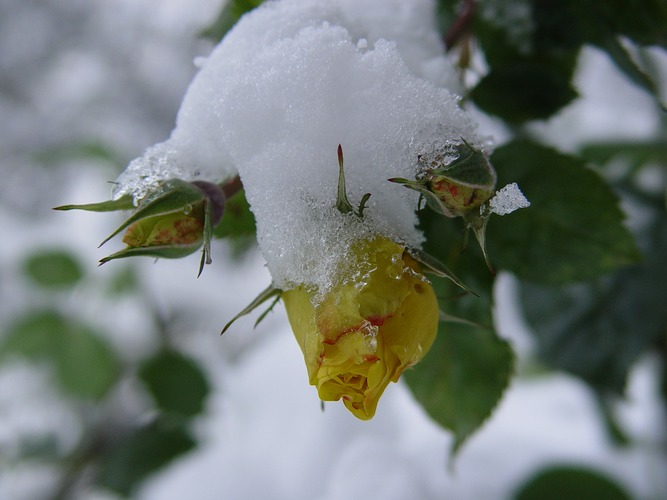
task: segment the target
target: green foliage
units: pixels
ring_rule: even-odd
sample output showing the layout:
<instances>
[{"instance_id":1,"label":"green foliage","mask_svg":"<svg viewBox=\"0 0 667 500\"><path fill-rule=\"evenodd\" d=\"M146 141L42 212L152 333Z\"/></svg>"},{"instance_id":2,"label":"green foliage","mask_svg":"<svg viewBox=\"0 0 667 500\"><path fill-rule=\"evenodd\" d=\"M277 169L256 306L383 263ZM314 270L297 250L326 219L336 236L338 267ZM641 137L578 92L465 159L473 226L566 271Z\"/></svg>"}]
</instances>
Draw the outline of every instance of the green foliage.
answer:
<instances>
[{"instance_id":1,"label":"green foliage","mask_svg":"<svg viewBox=\"0 0 667 500\"><path fill-rule=\"evenodd\" d=\"M27 256L23 263L23 268L26 275L34 284L46 288L66 288L74 286L80 281L83 276L83 270L77 258L68 251L63 249L49 248L51 249L40 249Z\"/></svg>"},{"instance_id":2,"label":"green foliage","mask_svg":"<svg viewBox=\"0 0 667 500\"><path fill-rule=\"evenodd\" d=\"M479 251L462 253L463 239L462 224L458 221L442 218L432 211L426 209L420 213L421 224L428 238L426 248L430 253L443 259L447 265L455 269L460 279L476 292L477 296L462 293L460 288L450 280L436 279L433 283L443 311L445 320L441 321L436 341L427 355L415 369L405 372L405 378L414 395L431 417L454 434L453 451L458 451L467 438L475 432L491 414L508 385L514 368L514 356L508 343L497 336L492 327L491 306L493 277L486 267Z\"/></svg>"},{"instance_id":3,"label":"green foliage","mask_svg":"<svg viewBox=\"0 0 667 500\"><path fill-rule=\"evenodd\" d=\"M97 401L104 397L116 381L119 374L119 361L110 347L94 329L72 318L67 317L53 310L33 311L17 319L10 327L0 346L0 357L17 355L32 361L45 362L53 368L58 383L63 390L74 396Z\"/></svg>"},{"instance_id":4,"label":"green foliage","mask_svg":"<svg viewBox=\"0 0 667 500\"><path fill-rule=\"evenodd\" d=\"M500 218L496 218L489 223L487 236L490 254L497 265L527 280L549 284L558 284L595 278L620 267L637 261L638 255L632 236L623 224L624 216L618 205L618 199L606 182L579 159L529 141L515 141L500 148L493 154L492 161L499 173L499 184L516 181L531 202L531 208Z\"/></svg>"},{"instance_id":5,"label":"green foliage","mask_svg":"<svg viewBox=\"0 0 667 500\"><path fill-rule=\"evenodd\" d=\"M264 1L262 0L230 0L225 3L216 20L208 27L200 34L215 41L221 40L240 18L244 14L257 7Z\"/></svg>"},{"instance_id":6,"label":"green foliage","mask_svg":"<svg viewBox=\"0 0 667 500\"><path fill-rule=\"evenodd\" d=\"M127 434L117 441L113 442L110 450L106 453L97 473L97 481L99 485L125 496L129 496L140 482L166 465L179 456L193 449L197 444L183 424L162 418L138 428Z\"/></svg>"},{"instance_id":7,"label":"green foliage","mask_svg":"<svg viewBox=\"0 0 667 500\"><path fill-rule=\"evenodd\" d=\"M163 411L186 417L192 417L198 415L203 409L206 397L211 389L204 373L195 361L186 357L177 351L163 350L143 362L139 370L139 377L148 388L158 407Z\"/></svg>"},{"instance_id":8,"label":"green foliage","mask_svg":"<svg viewBox=\"0 0 667 500\"><path fill-rule=\"evenodd\" d=\"M618 484L607 476L597 471L585 467L567 466L553 466L540 471L519 489L513 499L517 500L560 500L564 499L573 500L631 500L630 495Z\"/></svg>"},{"instance_id":9,"label":"green foliage","mask_svg":"<svg viewBox=\"0 0 667 500\"><path fill-rule=\"evenodd\" d=\"M663 343L667 324L664 309L667 298L667 214L660 206L643 206L647 219L637 235L643 258L639 263L594 281L556 288L542 287L526 284L522 285L522 299L527 317L535 331L541 359L554 368L568 371L581 377L598 390L623 393L628 372L640 356Z\"/></svg>"},{"instance_id":10,"label":"green foliage","mask_svg":"<svg viewBox=\"0 0 667 500\"><path fill-rule=\"evenodd\" d=\"M463 324L442 321L434 344L428 354L416 369L406 372L405 377L416 398L435 421L453 433L454 439L452 449L455 453L461 446L483 423L491 414L509 383L513 370L513 355L509 344L498 337L492 329L478 328Z\"/></svg>"},{"instance_id":11,"label":"green foliage","mask_svg":"<svg viewBox=\"0 0 667 500\"><path fill-rule=\"evenodd\" d=\"M471 97L479 107L488 113L501 117L505 120L512 123L538 119L546 119L571 102L577 95L569 82L568 77L539 62L517 62L495 68L485 76L471 92Z\"/></svg>"},{"instance_id":12,"label":"green foliage","mask_svg":"<svg viewBox=\"0 0 667 500\"><path fill-rule=\"evenodd\" d=\"M667 5L660 0L639 3L632 0L613 2L605 0L492 0L478 3L468 29L477 38L489 67L488 72L469 95L481 109L513 124L532 120L549 118L577 97L571 82L579 52L584 45L593 45L606 52L615 65L634 82L658 99L658 87L653 79L620 41L620 37L625 37L642 46L653 45L667 46L667 36L664 27L667 23ZM440 0L438 7L439 22L445 34L455 27L459 29L460 21L457 17L459 2L452 0Z\"/></svg>"}]
</instances>

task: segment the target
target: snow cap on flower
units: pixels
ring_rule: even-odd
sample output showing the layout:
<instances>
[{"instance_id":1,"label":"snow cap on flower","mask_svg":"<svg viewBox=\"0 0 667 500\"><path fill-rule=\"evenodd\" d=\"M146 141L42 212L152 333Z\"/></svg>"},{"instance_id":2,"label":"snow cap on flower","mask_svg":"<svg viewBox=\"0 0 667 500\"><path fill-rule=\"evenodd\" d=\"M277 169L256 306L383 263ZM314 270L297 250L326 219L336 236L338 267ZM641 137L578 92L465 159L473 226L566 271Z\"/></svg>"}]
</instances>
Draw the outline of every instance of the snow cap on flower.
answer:
<instances>
[{"instance_id":1,"label":"snow cap on flower","mask_svg":"<svg viewBox=\"0 0 667 500\"><path fill-rule=\"evenodd\" d=\"M418 158L435 144L467 142L477 147L482 142L475 132L476 125L460 107L456 93L452 91L455 72L445 55L435 24L433 0L372 0L361 2L354 0L278 0L266 3L242 18L201 66L184 99L171 137L131 164L118 180L117 197L129 192L138 198L163 177L220 182L239 173L257 223L258 242L277 288L288 289L303 285L324 293L335 285L331 275L356 242L379 235L417 248L424 238L416 228L418 194L386 181L394 176L414 179L419 171ZM336 147L340 143L345 150L348 193L354 206L365 193L372 193L362 219L334 210L337 178Z\"/></svg>"}]
</instances>

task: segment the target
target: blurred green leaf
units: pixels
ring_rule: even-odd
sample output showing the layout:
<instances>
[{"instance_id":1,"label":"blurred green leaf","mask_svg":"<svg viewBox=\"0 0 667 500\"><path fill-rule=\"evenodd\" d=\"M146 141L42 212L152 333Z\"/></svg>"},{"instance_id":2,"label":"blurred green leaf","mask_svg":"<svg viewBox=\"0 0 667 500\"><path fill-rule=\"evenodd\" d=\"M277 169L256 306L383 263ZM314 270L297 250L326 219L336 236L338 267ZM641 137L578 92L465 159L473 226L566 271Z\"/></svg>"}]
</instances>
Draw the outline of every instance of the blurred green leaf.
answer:
<instances>
[{"instance_id":1,"label":"blurred green leaf","mask_svg":"<svg viewBox=\"0 0 667 500\"><path fill-rule=\"evenodd\" d=\"M70 251L63 249L54 249L40 249L27 256L23 263L23 268L27 276L33 283L46 288L62 288L71 287L78 283L83 276L83 269L76 257Z\"/></svg>"},{"instance_id":2,"label":"blurred green leaf","mask_svg":"<svg viewBox=\"0 0 667 500\"><path fill-rule=\"evenodd\" d=\"M63 338L63 332L67 327L63 318L59 313L53 310L44 310L42 311L32 311L23 316L16 319L8 328L5 336L0 344L0 355L5 356L13 354L22 356L30 360L34 360L51 357L56 351Z\"/></svg>"},{"instance_id":3,"label":"blurred green leaf","mask_svg":"<svg viewBox=\"0 0 667 500\"><path fill-rule=\"evenodd\" d=\"M44 361L52 366L60 387L70 394L78 397L95 400L101 399L116 382L119 371L119 362L111 348L92 328L52 310L31 312L17 319L9 328L7 334L0 345L0 356L19 355L33 361Z\"/></svg>"},{"instance_id":4,"label":"blurred green leaf","mask_svg":"<svg viewBox=\"0 0 667 500\"><path fill-rule=\"evenodd\" d=\"M139 280L134 268L131 266L127 266L118 269L111 277L107 290L109 294L116 296L138 292L140 288Z\"/></svg>"},{"instance_id":5,"label":"blurred green leaf","mask_svg":"<svg viewBox=\"0 0 667 500\"><path fill-rule=\"evenodd\" d=\"M242 15L259 6L264 0L230 0L225 3L216 20L201 32L201 36L212 39L214 41L220 41L226 34L236 23L240 19Z\"/></svg>"},{"instance_id":6,"label":"blurred green leaf","mask_svg":"<svg viewBox=\"0 0 667 500\"><path fill-rule=\"evenodd\" d=\"M480 108L488 113L496 115L509 122L516 123L539 119L546 119L568 104L577 97L576 91L571 87L569 74L564 75L558 71L544 64L536 62L516 62L495 67L484 77L471 92L471 97Z\"/></svg>"},{"instance_id":7,"label":"blurred green leaf","mask_svg":"<svg viewBox=\"0 0 667 500\"><path fill-rule=\"evenodd\" d=\"M621 486L606 475L586 467L566 466L555 466L541 470L526 482L519 490L513 498L517 500L631 500L630 496Z\"/></svg>"},{"instance_id":8,"label":"blurred green leaf","mask_svg":"<svg viewBox=\"0 0 667 500\"><path fill-rule=\"evenodd\" d=\"M196 362L175 351L162 351L146 361L139 367L139 376L149 390L159 408L164 411L174 413L186 417L191 417L201 413L206 398L210 390L209 384L205 375Z\"/></svg>"},{"instance_id":9,"label":"blurred green leaf","mask_svg":"<svg viewBox=\"0 0 667 500\"><path fill-rule=\"evenodd\" d=\"M179 456L191 450L196 446L196 442L184 426L164 419L159 419L138 429L116 442L112 443L112 448L105 456L98 470L97 483L101 486L129 497L135 488L147 477L160 469Z\"/></svg>"},{"instance_id":10,"label":"blurred green leaf","mask_svg":"<svg viewBox=\"0 0 667 500\"><path fill-rule=\"evenodd\" d=\"M637 261L639 256L632 236L623 224L624 215L619 208L618 200L607 183L576 157L562 154L554 150L533 142L518 140L497 149L491 159L498 172L500 186L516 181L532 205L528 208L503 217L493 217L488 223L487 240L491 261L524 279L546 284L559 284L596 278L608 272Z\"/></svg>"},{"instance_id":11,"label":"blurred green leaf","mask_svg":"<svg viewBox=\"0 0 667 500\"><path fill-rule=\"evenodd\" d=\"M622 72L634 83L645 90L654 97L659 98L657 85L649 75L639 65L631 56L626 49L617 38L613 36L609 36L600 43L600 47L608 54L618 69Z\"/></svg>"},{"instance_id":12,"label":"blurred green leaf","mask_svg":"<svg viewBox=\"0 0 667 500\"><path fill-rule=\"evenodd\" d=\"M612 2L605 0L566 0L577 9L577 19L581 31L590 43L595 43L610 34L627 37L637 44L645 46L657 45L667 47L667 3L663 0L643 0L639 3L635 0L616 0Z\"/></svg>"},{"instance_id":13,"label":"blurred green leaf","mask_svg":"<svg viewBox=\"0 0 667 500\"><path fill-rule=\"evenodd\" d=\"M667 138L658 138L654 139L632 141L626 140L620 140L605 142L598 142L586 144L581 150L581 155L588 160L603 165L612 159L618 157L624 158L630 161L632 167L637 167L645 165L652 162L657 163L667 164Z\"/></svg>"},{"instance_id":14,"label":"blurred green leaf","mask_svg":"<svg viewBox=\"0 0 667 500\"><path fill-rule=\"evenodd\" d=\"M61 384L68 392L76 396L97 400L101 400L116 382L119 372L119 361L110 347L95 331L86 326L77 324L71 326L57 352L56 363L56 373Z\"/></svg>"},{"instance_id":15,"label":"blurred green leaf","mask_svg":"<svg viewBox=\"0 0 667 500\"><path fill-rule=\"evenodd\" d=\"M78 159L91 160L103 160L119 166L127 163L126 158L109 145L98 141L80 141L43 149L38 152L34 155L35 159L40 162L49 165L57 163L71 162Z\"/></svg>"},{"instance_id":16,"label":"blurred green leaf","mask_svg":"<svg viewBox=\"0 0 667 500\"><path fill-rule=\"evenodd\" d=\"M663 212L639 240L645 256L641 263L621 270L611 276L598 281L556 288L522 284L521 295L525 314L537 337L539 357L550 367L567 371L582 378L599 391L623 392L628 372L642 354L663 343L667 324L665 309L667 297L667 215Z\"/></svg>"}]
</instances>

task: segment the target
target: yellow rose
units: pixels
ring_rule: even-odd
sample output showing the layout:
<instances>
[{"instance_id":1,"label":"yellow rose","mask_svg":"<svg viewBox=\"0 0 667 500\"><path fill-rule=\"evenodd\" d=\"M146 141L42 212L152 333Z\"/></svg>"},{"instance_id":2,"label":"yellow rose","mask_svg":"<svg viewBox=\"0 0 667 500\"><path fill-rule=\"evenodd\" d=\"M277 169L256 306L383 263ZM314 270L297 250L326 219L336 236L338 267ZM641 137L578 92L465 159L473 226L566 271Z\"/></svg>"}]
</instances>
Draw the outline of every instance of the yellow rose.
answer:
<instances>
[{"instance_id":1,"label":"yellow rose","mask_svg":"<svg viewBox=\"0 0 667 500\"><path fill-rule=\"evenodd\" d=\"M292 329L305 357L310 383L317 387L319 396L323 401L335 401L342 398L345 405L356 417L365 420L373 417L379 399L389 382L396 382L404 370L421 360L433 343L437 332L439 317L439 307L432 287L420 272L419 264L409 256L403 247L384 238L357 243L350 255L354 262L355 276L333 287L320 302L313 303L315 292L301 287L286 291L282 295Z\"/></svg>"}]
</instances>

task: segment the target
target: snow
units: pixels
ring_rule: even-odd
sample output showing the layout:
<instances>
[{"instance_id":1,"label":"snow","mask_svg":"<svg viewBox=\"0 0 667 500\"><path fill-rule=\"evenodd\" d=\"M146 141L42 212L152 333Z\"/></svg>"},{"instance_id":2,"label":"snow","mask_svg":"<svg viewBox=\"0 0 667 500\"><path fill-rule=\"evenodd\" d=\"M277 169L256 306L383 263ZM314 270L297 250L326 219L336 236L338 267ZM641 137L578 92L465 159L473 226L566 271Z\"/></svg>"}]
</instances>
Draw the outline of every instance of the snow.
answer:
<instances>
[{"instance_id":1,"label":"snow","mask_svg":"<svg viewBox=\"0 0 667 500\"><path fill-rule=\"evenodd\" d=\"M201 70L189 88L178 115L177 124L168 141L151 148L119 177L115 197L129 192L139 199L161 179L172 177L220 182L239 173L257 222L259 243L276 287L287 290L301 283L325 292L331 285L352 243L378 234L412 246L419 246L423 238L415 226L418 195L386 181L392 177L415 178L418 172L417 157L435 148L451 148L463 139L478 145L476 126L459 105L457 96L441 84L452 81L453 69L444 55L435 27L417 23L433 5L428 1L415 2L415 9L405 7L401 2L308 2L284 0L267 3L243 18L205 61L198 60ZM372 194L363 219L335 211L338 171L337 144L343 145L348 193L355 207L366 192ZM434 82L424 78L433 74Z\"/></svg>"},{"instance_id":2,"label":"snow","mask_svg":"<svg viewBox=\"0 0 667 500\"><path fill-rule=\"evenodd\" d=\"M519 209L529 207L530 203L523 194L516 183L511 183L496 192L495 196L489 200L491 212L502 216L509 214Z\"/></svg>"}]
</instances>

